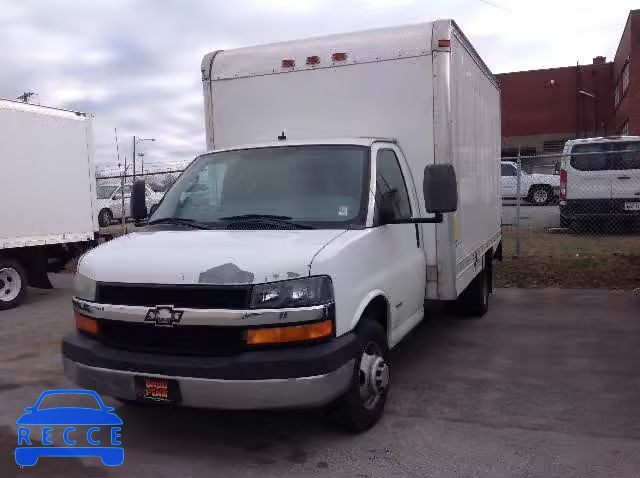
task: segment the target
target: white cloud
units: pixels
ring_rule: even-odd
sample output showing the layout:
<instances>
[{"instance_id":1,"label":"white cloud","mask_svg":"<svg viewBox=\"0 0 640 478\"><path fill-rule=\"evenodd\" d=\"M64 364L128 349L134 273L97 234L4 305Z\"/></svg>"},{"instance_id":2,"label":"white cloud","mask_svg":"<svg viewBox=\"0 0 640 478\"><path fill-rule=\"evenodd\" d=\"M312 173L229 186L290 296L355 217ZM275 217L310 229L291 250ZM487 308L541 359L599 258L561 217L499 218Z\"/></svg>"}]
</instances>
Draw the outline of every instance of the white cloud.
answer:
<instances>
[{"instance_id":1,"label":"white cloud","mask_svg":"<svg viewBox=\"0 0 640 478\"><path fill-rule=\"evenodd\" d=\"M187 2L158 2L154 0L55 0L23 0L19 2L4 2L0 11L0 61L3 71L0 77L0 97L15 97L27 90L38 91L41 103L88 111L95 115L96 156L100 164L116 165L114 126L119 129L121 158L129 154L132 134L157 138L157 144L142 146L150 153L144 164L160 166L182 164L204 148L204 126L199 67L202 57L207 51L369 28L432 20L436 18L454 18L494 72L499 72L588 63L596 55L613 56L628 14L636 2L628 0L618 0L605 4L596 0L488 0L493 6L479 0L453 0L445 2L418 0L251 0Z\"/></svg>"}]
</instances>

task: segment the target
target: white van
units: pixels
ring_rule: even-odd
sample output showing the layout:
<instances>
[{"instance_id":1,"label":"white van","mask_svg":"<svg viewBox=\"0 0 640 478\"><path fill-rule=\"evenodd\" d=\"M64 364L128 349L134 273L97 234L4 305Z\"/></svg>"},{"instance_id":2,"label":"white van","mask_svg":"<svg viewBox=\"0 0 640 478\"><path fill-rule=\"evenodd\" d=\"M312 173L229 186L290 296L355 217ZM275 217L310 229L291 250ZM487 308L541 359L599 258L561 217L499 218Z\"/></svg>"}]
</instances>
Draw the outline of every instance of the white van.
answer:
<instances>
[{"instance_id":1,"label":"white van","mask_svg":"<svg viewBox=\"0 0 640 478\"><path fill-rule=\"evenodd\" d=\"M640 136L614 136L571 140L566 143L563 153L562 168L560 176L560 210L562 227L569 227L578 223L617 219L628 220L640 218Z\"/></svg>"},{"instance_id":2,"label":"white van","mask_svg":"<svg viewBox=\"0 0 640 478\"><path fill-rule=\"evenodd\" d=\"M96 248L80 259L73 302L77 332L63 339L65 374L79 385L122 399L232 409L330 406L346 426L359 431L368 428L381 417L391 384L388 352L423 319L430 301L458 301L471 316L485 314L492 285L492 260L500 250L500 95L495 79L453 21L442 21L206 54L202 66L208 153L197 157L169 189L145 229ZM137 219L145 215L144 183L136 182L131 205Z\"/></svg>"}]
</instances>

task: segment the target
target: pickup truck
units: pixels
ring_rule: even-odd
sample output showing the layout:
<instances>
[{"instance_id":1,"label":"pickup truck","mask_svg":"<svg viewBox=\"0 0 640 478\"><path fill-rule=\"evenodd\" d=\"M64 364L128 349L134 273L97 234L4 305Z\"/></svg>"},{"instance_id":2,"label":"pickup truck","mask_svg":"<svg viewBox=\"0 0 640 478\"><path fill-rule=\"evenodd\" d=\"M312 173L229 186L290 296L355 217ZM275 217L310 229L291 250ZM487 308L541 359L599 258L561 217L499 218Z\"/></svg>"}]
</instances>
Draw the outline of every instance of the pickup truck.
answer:
<instances>
[{"instance_id":1,"label":"pickup truck","mask_svg":"<svg viewBox=\"0 0 640 478\"><path fill-rule=\"evenodd\" d=\"M520 198L539 206L547 205L559 197L560 187L560 175L528 173L521 167L520 184ZM518 197L518 188L517 179L518 173L518 166L516 162L506 161L501 162L501 194L504 199L513 199Z\"/></svg>"}]
</instances>

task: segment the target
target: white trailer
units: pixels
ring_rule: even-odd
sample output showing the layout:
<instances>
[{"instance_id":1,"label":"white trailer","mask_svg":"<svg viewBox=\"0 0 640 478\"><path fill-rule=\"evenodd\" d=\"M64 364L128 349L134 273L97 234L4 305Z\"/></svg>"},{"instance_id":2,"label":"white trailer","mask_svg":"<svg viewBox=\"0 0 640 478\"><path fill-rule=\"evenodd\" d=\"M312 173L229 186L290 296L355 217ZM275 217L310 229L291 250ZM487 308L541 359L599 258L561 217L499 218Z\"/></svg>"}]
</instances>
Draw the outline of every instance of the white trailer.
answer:
<instances>
[{"instance_id":1,"label":"white trailer","mask_svg":"<svg viewBox=\"0 0 640 478\"><path fill-rule=\"evenodd\" d=\"M500 253L500 100L496 80L453 21L443 21L206 54L202 64L208 153L198 156L169 189L142 234L134 233L89 252L79 261L74 304L78 332L65 337L63 344L66 375L77 384L126 400L159 401L202 407L242 409L321 406L329 405L350 429L365 430L380 418L391 385L388 352L423 319L431 301L458 301L469 315L482 316L487 311L492 284L492 259ZM139 220L146 214L144 184L133 184L132 213Z\"/></svg>"},{"instance_id":2,"label":"white trailer","mask_svg":"<svg viewBox=\"0 0 640 478\"><path fill-rule=\"evenodd\" d=\"M91 119L87 114L0 99L0 190L6 201L0 211L0 310L18 306L24 297L27 285L42 288L52 288L46 273L59 270L70 256L93 243L98 229L96 206L96 192Z\"/></svg>"}]
</instances>

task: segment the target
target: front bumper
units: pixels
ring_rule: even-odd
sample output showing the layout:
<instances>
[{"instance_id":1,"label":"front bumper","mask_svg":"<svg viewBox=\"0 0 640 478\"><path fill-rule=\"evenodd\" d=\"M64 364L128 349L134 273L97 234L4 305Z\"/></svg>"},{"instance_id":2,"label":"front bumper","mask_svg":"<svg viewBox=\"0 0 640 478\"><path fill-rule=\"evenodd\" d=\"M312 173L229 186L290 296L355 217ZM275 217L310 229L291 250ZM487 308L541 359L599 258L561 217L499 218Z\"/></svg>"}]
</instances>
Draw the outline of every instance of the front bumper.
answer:
<instances>
[{"instance_id":1,"label":"front bumper","mask_svg":"<svg viewBox=\"0 0 640 478\"><path fill-rule=\"evenodd\" d=\"M109 396L132 400L136 400L135 377L139 376L175 379L180 387L181 405L208 408L231 409L258 409L323 406L346 392L353 377L356 351L356 338L354 334L347 334L325 343L292 348L252 351L229 357L211 357L170 355L135 352L111 348L97 341L74 333L64 338L62 346L65 375L76 384Z\"/></svg>"}]
</instances>

